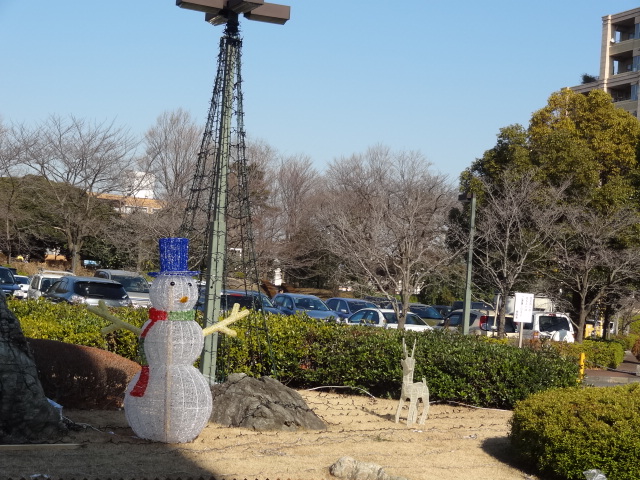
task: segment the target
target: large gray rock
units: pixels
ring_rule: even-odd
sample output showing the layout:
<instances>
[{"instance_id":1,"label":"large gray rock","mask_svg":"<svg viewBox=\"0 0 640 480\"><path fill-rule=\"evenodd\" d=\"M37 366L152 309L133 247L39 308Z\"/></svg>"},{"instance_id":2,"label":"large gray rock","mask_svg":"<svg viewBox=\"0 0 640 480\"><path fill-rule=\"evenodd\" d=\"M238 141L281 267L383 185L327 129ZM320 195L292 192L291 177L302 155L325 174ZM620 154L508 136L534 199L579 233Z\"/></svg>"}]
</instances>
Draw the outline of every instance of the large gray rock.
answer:
<instances>
[{"instance_id":1,"label":"large gray rock","mask_svg":"<svg viewBox=\"0 0 640 480\"><path fill-rule=\"evenodd\" d=\"M388 474L378 465L371 463L358 461L351 457L346 456L340 458L337 462L330 466L329 470L332 475L343 480L408 480L404 477L392 476Z\"/></svg>"},{"instance_id":2,"label":"large gray rock","mask_svg":"<svg viewBox=\"0 0 640 480\"><path fill-rule=\"evenodd\" d=\"M232 374L225 383L212 386L213 406L211 420L219 424L226 426L248 428L256 430L274 430L295 431L300 429L317 430L326 430L326 425L306 404L302 397L295 391L285 386L275 379L268 377L262 377L258 379L242 374Z\"/></svg>"},{"instance_id":3,"label":"large gray rock","mask_svg":"<svg viewBox=\"0 0 640 480\"><path fill-rule=\"evenodd\" d=\"M58 440L66 430L58 410L51 405L45 395L39 379L34 357L24 336L19 322L13 313L7 306L4 294L0 291L0 444L18 443L16 444L48 442Z\"/></svg>"}]
</instances>

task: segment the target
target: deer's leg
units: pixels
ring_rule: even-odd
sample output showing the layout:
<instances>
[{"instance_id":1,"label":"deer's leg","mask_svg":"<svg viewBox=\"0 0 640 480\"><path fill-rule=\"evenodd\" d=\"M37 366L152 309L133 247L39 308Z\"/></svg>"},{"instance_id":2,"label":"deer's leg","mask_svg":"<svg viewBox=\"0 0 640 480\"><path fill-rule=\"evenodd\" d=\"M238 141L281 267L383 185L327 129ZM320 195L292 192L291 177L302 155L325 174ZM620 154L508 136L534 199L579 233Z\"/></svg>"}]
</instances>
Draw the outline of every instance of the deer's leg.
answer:
<instances>
[{"instance_id":1,"label":"deer's leg","mask_svg":"<svg viewBox=\"0 0 640 480\"><path fill-rule=\"evenodd\" d=\"M395 419L395 423L399 423L400 415L401 415L401 411L403 407L404 403L404 396L401 396L399 400L398 406L396 412Z\"/></svg>"},{"instance_id":2,"label":"deer's leg","mask_svg":"<svg viewBox=\"0 0 640 480\"><path fill-rule=\"evenodd\" d=\"M416 422L417 416L417 395L413 394L410 399L409 410L407 418L407 425L409 426Z\"/></svg>"},{"instance_id":3,"label":"deer's leg","mask_svg":"<svg viewBox=\"0 0 640 480\"><path fill-rule=\"evenodd\" d=\"M430 406L429 395L429 391L428 387L425 382L424 390L423 393L422 397L423 405L423 410L421 418L419 424L424 425L426 421L428 414Z\"/></svg>"}]
</instances>

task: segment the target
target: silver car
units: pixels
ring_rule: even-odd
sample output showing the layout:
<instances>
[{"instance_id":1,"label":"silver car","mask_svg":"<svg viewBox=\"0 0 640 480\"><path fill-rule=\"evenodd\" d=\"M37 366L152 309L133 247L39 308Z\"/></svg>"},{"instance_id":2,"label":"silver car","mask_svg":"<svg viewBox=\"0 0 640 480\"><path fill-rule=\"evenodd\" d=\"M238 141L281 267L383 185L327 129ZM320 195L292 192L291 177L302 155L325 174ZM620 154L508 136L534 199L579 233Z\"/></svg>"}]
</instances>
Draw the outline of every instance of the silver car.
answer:
<instances>
[{"instance_id":1,"label":"silver car","mask_svg":"<svg viewBox=\"0 0 640 480\"><path fill-rule=\"evenodd\" d=\"M57 280L41 297L55 303L64 302L75 304L98 305L101 300L108 306L115 307L132 306L132 303L126 291L122 285L116 281L93 277L70 276L66 276Z\"/></svg>"},{"instance_id":2,"label":"silver car","mask_svg":"<svg viewBox=\"0 0 640 480\"><path fill-rule=\"evenodd\" d=\"M73 275L69 272L54 270L42 270L31 277L31 281L27 293L27 299L37 299L45 292L59 279L65 276Z\"/></svg>"},{"instance_id":3,"label":"silver car","mask_svg":"<svg viewBox=\"0 0 640 480\"><path fill-rule=\"evenodd\" d=\"M142 276L138 273L124 270L106 269L100 269L95 272L94 276L100 278L104 278L116 281L122 284L129 296L134 307L139 308L147 308L151 306L149 294L149 282Z\"/></svg>"}]
</instances>

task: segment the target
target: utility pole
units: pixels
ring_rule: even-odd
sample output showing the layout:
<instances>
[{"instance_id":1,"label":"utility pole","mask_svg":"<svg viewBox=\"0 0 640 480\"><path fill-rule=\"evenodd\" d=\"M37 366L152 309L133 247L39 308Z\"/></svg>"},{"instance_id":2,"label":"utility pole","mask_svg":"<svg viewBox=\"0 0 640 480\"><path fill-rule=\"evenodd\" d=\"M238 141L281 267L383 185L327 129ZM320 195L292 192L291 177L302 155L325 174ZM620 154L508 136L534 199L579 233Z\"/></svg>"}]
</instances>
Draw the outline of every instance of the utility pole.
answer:
<instances>
[{"instance_id":1,"label":"utility pole","mask_svg":"<svg viewBox=\"0 0 640 480\"><path fill-rule=\"evenodd\" d=\"M469 334L469 325L471 305L471 289L473 250L473 244L475 233L476 197L474 193L464 193L458 196L458 200L464 203L470 203L470 224L467 259L465 288L463 312L463 319L462 330L464 335Z\"/></svg>"}]
</instances>

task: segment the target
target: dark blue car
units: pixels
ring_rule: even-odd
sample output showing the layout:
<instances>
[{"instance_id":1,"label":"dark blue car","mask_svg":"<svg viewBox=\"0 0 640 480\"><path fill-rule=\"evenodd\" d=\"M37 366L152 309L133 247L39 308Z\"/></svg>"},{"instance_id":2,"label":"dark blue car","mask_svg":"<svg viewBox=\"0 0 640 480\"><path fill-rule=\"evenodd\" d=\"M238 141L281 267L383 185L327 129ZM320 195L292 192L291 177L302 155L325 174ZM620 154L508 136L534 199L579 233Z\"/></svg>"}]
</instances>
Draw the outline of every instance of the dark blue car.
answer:
<instances>
[{"instance_id":1,"label":"dark blue car","mask_svg":"<svg viewBox=\"0 0 640 480\"><path fill-rule=\"evenodd\" d=\"M16 281L14 277L13 272L8 268L4 267L0 267L0 287L5 296L9 297L13 296L14 292L20 289L20 285Z\"/></svg>"},{"instance_id":2,"label":"dark blue car","mask_svg":"<svg viewBox=\"0 0 640 480\"><path fill-rule=\"evenodd\" d=\"M242 290L222 290L220 307L222 312L230 311L236 303L240 305L240 308L246 308L273 314L281 314L282 312L272 304L271 300L264 294L252 290L248 291ZM200 289L200 296L195 308L199 310L204 310L204 287Z\"/></svg>"},{"instance_id":3,"label":"dark blue car","mask_svg":"<svg viewBox=\"0 0 640 480\"><path fill-rule=\"evenodd\" d=\"M284 315L293 315L299 312L303 312L313 318L328 320L339 320L339 314L331 309L319 298L313 295L296 294L288 293L282 293L274 296L273 301L274 305L281 310Z\"/></svg>"}]
</instances>

